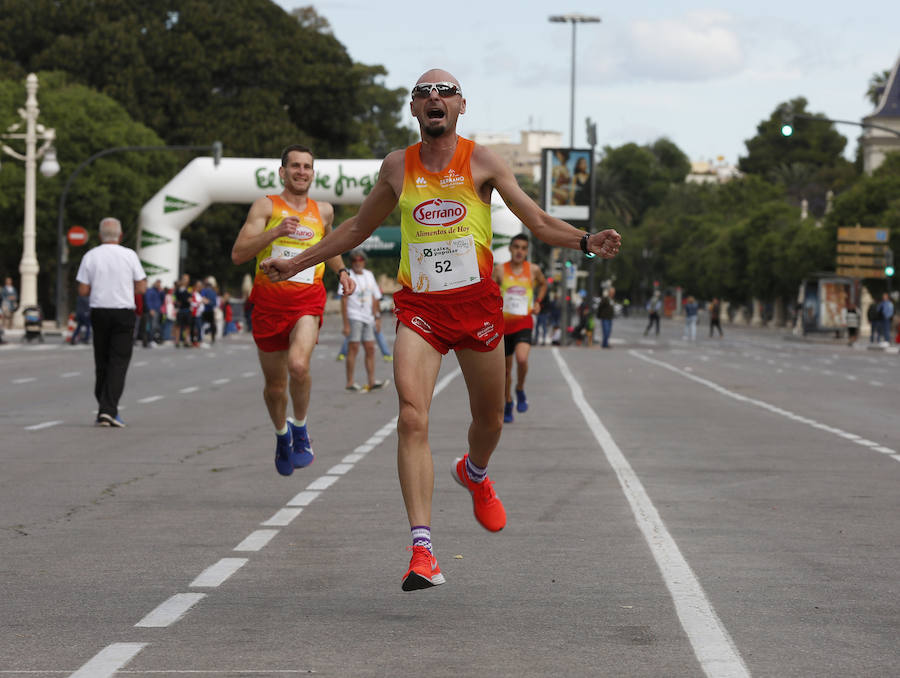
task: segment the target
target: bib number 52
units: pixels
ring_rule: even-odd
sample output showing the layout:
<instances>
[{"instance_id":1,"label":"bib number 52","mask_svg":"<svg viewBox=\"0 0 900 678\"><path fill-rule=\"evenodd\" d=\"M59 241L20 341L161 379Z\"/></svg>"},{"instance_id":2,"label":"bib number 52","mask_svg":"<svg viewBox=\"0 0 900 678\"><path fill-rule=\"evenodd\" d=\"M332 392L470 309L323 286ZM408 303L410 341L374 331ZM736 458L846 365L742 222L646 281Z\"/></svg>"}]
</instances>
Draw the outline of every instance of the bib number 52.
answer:
<instances>
[{"instance_id":1,"label":"bib number 52","mask_svg":"<svg viewBox=\"0 0 900 678\"><path fill-rule=\"evenodd\" d=\"M452 272L451 261L449 260L444 260L442 261L435 261L434 266L435 272L439 273Z\"/></svg>"}]
</instances>

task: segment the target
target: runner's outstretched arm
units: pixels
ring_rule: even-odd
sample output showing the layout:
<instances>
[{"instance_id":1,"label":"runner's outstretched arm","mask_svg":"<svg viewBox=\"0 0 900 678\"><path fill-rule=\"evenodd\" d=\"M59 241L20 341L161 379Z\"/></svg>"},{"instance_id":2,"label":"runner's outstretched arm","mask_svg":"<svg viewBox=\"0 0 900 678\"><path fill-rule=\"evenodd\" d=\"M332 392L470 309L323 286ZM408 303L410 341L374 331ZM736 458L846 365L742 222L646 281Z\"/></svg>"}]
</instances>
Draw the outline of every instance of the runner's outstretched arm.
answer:
<instances>
[{"instance_id":1,"label":"runner's outstretched arm","mask_svg":"<svg viewBox=\"0 0 900 678\"><path fill-rule=\"evenodd\" d=\"M358 214L344 222L318 243L290 259L267 259L261 263L261 268L273 282L278 282L289 278L296 273L352 249L364 241L384 220L396 206L399 196L388 178L394 173L399 171L402 177L404 151L394 151L386 157L382 164L378 179L372 190L364 200Z\"/></svg>"}]
</instances>

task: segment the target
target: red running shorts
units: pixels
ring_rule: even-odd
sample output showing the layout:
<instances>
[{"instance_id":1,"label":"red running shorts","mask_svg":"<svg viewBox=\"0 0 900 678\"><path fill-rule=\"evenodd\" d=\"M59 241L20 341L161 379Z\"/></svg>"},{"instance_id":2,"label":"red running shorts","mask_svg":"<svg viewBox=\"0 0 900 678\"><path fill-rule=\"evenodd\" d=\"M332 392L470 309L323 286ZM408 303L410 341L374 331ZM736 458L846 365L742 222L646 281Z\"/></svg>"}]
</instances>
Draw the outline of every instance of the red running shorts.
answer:
<instances>
[{"instance_id":1,"label":"red running shorts","mask_svg":"<svg viewBox=\"0 0 900 678\"><path fill-rule=\"evenodd\" d=\"M412 329L443 355L450 350L470 349L481 352L488 352L494 349L503 338L504 330L502 309L503 303L499 288L491 278L484 278L481 282L453 292L440 294L416 293L405 287L393 295L397 322Z\"/></svg>"}]
</instances>

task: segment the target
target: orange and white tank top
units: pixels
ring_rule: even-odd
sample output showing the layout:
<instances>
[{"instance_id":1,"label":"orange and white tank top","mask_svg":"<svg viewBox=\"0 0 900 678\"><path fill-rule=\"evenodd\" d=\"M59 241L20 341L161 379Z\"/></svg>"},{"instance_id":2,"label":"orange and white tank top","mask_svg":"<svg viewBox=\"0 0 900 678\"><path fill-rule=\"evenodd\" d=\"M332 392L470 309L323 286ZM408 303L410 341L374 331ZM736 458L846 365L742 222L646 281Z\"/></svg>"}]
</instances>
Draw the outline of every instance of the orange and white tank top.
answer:
<instances>
[{"instance_id":1,"label":"orange and white tank top","mask_svg":"<svg viewBox=\"0 0 900 678\"><path fill-rule=\"evenodd\" d=\"M321 263L299 272L287 281L272 283L259 267L261 262L269 257L290 258L319 242L324 236L324 227L317 204L314 200L307 198L306 208L301 212L288 205L280 196L268 195L267 198L272 201L272 215L266 224L265 231L275 228L288 216L297 216L300 222L298 228L289 236L279 237L259 253L256 258L256 269L253 294L256 302L267 306L267 300L277 304L294 290L299 292L311 285L321 284L325 266Z\"/></svg>"},{"instance_id":2,"label":"orange and white tank top","mask_svg":"<svg viewBox=\"0 0 900 678\"><path fill-rule=\"evenodd\" d=\"M493 268L491 219L490 206L480 199L472 178L470 163L474 142L458 136L457 148L448 166L436 173L426 170L420 159L421 142L407 148L405 152L404 177L399 203L401 211L401 256L397 280L405 287L417 293L451 293L490 277Z\"/></svg>"},{"instance_id":3,"label":"orange and white tank top","mask_svg":"<svg viewBox=\"0 0 900 678\"><path fill-rule=\"evenodd\" d=\"M505 326L505 333L510 334L521 329L532 328L533 322L531 315L533 308L534 291L533 289L531 263L526 261L522 265L522 271L517 274L513 272L511 261L504 263L502 269L502 280L500 288L503 299L503 311Z\"/></svg>"}]
</instances>

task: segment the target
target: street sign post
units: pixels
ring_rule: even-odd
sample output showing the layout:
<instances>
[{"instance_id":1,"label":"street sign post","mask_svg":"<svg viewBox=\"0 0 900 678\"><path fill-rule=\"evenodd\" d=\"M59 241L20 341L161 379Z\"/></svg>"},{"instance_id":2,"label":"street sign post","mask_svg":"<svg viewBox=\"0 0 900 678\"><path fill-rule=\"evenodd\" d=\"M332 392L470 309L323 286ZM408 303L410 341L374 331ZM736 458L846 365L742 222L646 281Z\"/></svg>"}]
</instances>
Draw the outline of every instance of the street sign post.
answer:
<instances>
[{"instance_id":1,"label":"street sign post","mask_svg":"<svg viewBox=\"0 0 900 678\"><path fill-rule=\"evenodd\" d=\"M67 233L67 240L70 245L75 246L80 246L86 244L88 241L88 232L84 227L76 225L70 228Z\"/></svg>"},{"instance_id":2,"label":"street sign post","mask_svg":"<svg viewBox=\"0 0 900 678\"><path fill-rule=\"evenodd\" d=\"M858 278L881 279L886 278L885 269L888 250L889 231L885 228L864 228L858 225L854 227L839 227L837 235L837 260L836 275Z\"/></svg>"}]
</instances>

